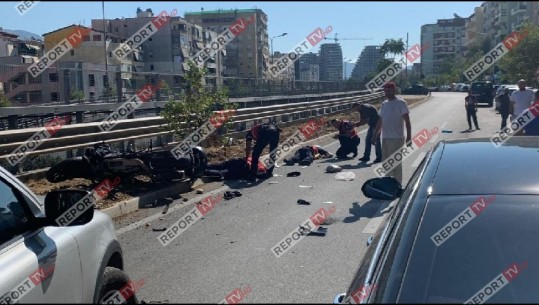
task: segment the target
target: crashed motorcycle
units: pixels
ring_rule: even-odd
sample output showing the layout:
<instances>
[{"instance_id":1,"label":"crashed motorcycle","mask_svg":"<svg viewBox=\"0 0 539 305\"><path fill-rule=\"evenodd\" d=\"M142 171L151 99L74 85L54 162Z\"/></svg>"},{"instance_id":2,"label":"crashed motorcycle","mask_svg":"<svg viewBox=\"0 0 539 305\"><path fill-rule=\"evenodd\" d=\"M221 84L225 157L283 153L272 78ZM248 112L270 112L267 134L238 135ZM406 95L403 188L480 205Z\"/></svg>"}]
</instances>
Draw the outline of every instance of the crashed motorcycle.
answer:
<instances>
[{"instance_id":1,"label":"crashed motorcycle","mask_svg":"<svg viewBox=\"0 0 539 305\"><path fill-rule=\"evenodd\" d=\"M190 152L177 159L170 151L153 151L151 146L147 149L137 152L130 150L126 152L120 152L111 150L110 146L104 143L100 143L86 149L83 156L62 161L49 169L46 175L46 179L50 182L55 183L76 178L85 178L93 181L108 178L120 177L123 181L131 181L136 175L145 175L151 178L152 182L158 182L180 180L189 178L192 181L203 176L206 167L208 163L207 155L201 147L193 147Z\"/></svg>"}]
</instances>

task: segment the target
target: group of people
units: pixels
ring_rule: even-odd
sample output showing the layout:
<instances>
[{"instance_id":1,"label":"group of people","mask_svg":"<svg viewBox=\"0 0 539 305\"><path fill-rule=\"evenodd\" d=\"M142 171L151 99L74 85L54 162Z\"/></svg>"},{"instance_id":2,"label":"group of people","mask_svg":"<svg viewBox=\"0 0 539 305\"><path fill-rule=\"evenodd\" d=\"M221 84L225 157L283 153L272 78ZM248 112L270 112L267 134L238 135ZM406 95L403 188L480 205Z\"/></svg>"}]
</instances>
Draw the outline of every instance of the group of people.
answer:
<instances>
[{"instance_id":1,"label":"group of people","mask_svg":"<svg viewBox=\"0 0 539 305\"><path fill-rule=\"evenodd\" d=\"M496 98L499 103L498 110L501 116L501 130L504 130L507 126L508 118L511 122L532 106L535 101L539 101L539 90L535 93L531 90L526 88L526 81L522 79L518 81L518 89L510 94L509 88L504 88ZM480 130L477 120L477 99L473 95L471 90L468 90L468 96L465 97L465 105L469 130L472 130L472 119L476 129ZM518 136L523 135L539 135L539 119L534 119L522 129L514 134Z\"/></svg>"},{"instance_id":2,"label":"group of people","mask_svg":"<svg viewBox=\"0 0 539 305\"><path fill-rule=\"evenodd\" d=\"M359 160L365 162L370 161L371 145L375 146L376 158L373 163L378 163L411 142L411 126L408 107L405 101L395 95L397 88L395 82L388 82L383 88L386 100L382 104L379 112L373 105L355 103L351 107L360 114L360 120L356 122L341 120L332 120L331 124L338 129L340 146L336 153L336 157L340 159L347 158L349 154L353 154L353 158L357 157L360 140L354 128L367 124L369 127L366 138L366 147L363 155ZM270 152L277 150L281 130L273 123L255 124L247 133L245 139L245 159L228 161L222 164L210 165L208 175L222 179L233 177L242 178L252 181L273 176L274 164L267 168L258 160L264 148L269 145ZM315 144L314 146L305 146L298 150L292 158L284 160L286 164L291 165L297 163L301 165L310 165L314 159L321 157L333 157L333 155ZM402 168L400 164L387 174L394 177L402 183ZM406 137L403 131L406 126ZM239 168L239 170L231 170L231 168ZM257 143L252 147L253 140Z\"/></svg>"}]
</instances>

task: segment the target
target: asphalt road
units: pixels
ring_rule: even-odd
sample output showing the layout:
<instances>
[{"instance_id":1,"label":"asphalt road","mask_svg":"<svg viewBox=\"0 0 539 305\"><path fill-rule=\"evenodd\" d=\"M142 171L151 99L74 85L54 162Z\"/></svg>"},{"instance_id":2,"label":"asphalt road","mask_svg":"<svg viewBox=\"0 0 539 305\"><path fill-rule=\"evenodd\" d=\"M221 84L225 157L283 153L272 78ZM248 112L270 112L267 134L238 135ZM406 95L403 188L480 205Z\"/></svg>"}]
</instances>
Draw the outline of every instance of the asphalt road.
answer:
<instances>
[{"instance_id":1,"label":"asphalt road","mask_svg":"<svg viewBox=\"0 0 539 305\"><path fill-rule=\"evenodd\" d=\"M175 200L165 215L161 214L163 207L140 210L116 222L117 233L124 252L126 269L132 280L144 280L144 285L138 293L139 300L187 303L218 303L237 288L245 291L242 303L330 303L336 294L346 291L365 252L367 239L374 233L382 219L390 210L389 203L365 198L360 189L365 181L376 176L371 165L358 162L357 158L343 161L317 160L308 168L282 166L273 173L282 175L251 185L239 180L223 186L216 184L204 187L207 192L185 203ZM492 108L480 107L478 114L480 131L462 132L468 128L465 115L464 102L465 93L437 92L429 100L411 108L412 131L414 135L424 128L431 130L437 126L439 134L403 161L404 182L408 181L427 151L440 140L485 137L492 137L499 127L500 117ZM154 232L151 228L170 227L193 209L196 202L210 194L222 193L230 188L240 190L244 196L220 202L201 219L195 222L165 247L157 238L163 232ZM307 236L300 240L279 258L270 250L323 207L327 209L334 205L336 209L323 226L327 229L327 236ZM324 173L325 167L333 162L354 173L357 177L352 181L337 181L334 174ZM364 149L365 130L361 127L360 132L360 158ZM334 153L338 147L336 140L330 139L328 150ZM296 170L302 172L300 177L286 177L286 173ZM309 201L312 205L297 205L298 198ZM450 129L453 133L442 133L442 129ZM300 185L313 187L303 189ZM371 160L375 159L373 150Z\"/></svg>"}]
</instances>

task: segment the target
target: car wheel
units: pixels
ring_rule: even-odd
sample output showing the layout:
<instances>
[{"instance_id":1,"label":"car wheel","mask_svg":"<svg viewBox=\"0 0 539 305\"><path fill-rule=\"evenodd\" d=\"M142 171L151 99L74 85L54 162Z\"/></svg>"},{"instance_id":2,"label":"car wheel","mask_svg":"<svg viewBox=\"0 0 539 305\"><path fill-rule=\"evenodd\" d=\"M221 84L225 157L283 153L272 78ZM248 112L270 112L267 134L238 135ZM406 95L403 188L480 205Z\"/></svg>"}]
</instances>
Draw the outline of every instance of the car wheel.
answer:
<instances>
[{"instance_id":1,"label":"car wheel","mask_svg":"<svg viewBox=\"0 0 539 305\"><path fill-rule=\"evenodd\" d=\"M120 292L120 290L124 288L129 284L130 280L126 273L119 269L112 267L106 267L103 276L103 280L98 296L98 304L106 304L112 302L117 303L118 299L114 297L115 294ZM137 304L138 302L134 292L133 295L127 300L126 304ZM108 302L104 301L108 300Z\"/></svg>"}]
</instances>

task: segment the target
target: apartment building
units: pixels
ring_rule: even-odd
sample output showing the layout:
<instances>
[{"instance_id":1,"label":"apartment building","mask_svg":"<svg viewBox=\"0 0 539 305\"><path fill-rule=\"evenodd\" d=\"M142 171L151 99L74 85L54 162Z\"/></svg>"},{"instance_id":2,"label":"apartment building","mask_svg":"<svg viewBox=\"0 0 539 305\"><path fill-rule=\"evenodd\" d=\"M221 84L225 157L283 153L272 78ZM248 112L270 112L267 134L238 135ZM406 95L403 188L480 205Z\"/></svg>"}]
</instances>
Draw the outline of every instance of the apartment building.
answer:
<instances>
[{"instance_id":1,"label":"apartment building","mask_svg":"<svg viewBox=\"0 0 539 305\"><path fill-rule=\"evenodd\" d=\"M340 44L336 43L327 43L321 45L319 54L320 70L320 81L341 81L343 78L343 61L342 50Z\"/></svg>"},{"instance_id":2,"label":"apartment building","mask_svg":"<svg viewBox=\"0 0 539 305\"><path fill-rule=\"evenodd\" d=\"M383 59L383 55L380 50L380 46L365 46L360 55L352 72L351 78L364 81L370 74L376 72L378 63Z\"/></svg>"},{"instance_id":3,"label":"apartment building","mask_svg":"<svg viewBox=\"0 0 539 305\"><path fill-rule=\"evenodd\" d=\"M271 78L271 76L267 70L270 63L269 39L267 29L267 16L261 9L236 9L234 10L221 10L194 12L189 12L185 13L185 19L190 22L200 25L205 29L209 29L219 34L225 32L223 31L241 18L245 20L252 20L253 22L246 26L245 30L231 41L226 47L226 57L224 60L224 65L223 76L227 77L260 79Z\"/></svg>"},{"instance_id":4,"label":"apartment building","mask_svg":"<svg viewBox=\"0 0 539 305\"><path fill-rule=\"evenodd\" d=\"M295 74L295 79L302 81L319 81L319 58L317 54L311 52L302 55L299 59L294 62Z\"/></svg>"}]
</instances>

